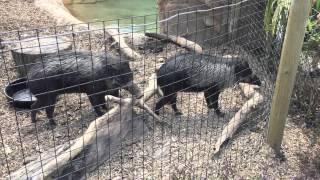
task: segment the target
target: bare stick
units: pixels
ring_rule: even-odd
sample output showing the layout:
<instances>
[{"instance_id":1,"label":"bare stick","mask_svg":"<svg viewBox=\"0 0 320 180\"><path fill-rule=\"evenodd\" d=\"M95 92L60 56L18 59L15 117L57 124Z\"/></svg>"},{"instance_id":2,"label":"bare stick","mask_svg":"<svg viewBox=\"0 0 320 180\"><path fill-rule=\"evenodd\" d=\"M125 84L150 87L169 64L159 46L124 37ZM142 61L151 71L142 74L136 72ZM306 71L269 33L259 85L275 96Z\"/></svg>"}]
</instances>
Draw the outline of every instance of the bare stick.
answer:
<instances>
[{"instance_id":1,"label":"bare stick","mask_svg":"<svg viewBox=\"0 0 320 180\"><path fill-rule=\"evenodd\" d=\"M157 83L157 79L155 74L152 74L149 78L148 82L148 86L144 91L143 101L142 99L137 100L134 104L143 109L144 109L159 122L161 123L165 123L166 124L165 122L161 120L159 116L154 113L149 106L147 106L144 102L150 99L156 92L161 95L163 96L163 95L162 91L158 88ZM162 92L159 92L160 91Z\"/></svg>"},{"instance_id":2,"label":"bare stick","mask_svg":"<svg viewBox=\"0 0 320 180\"><path fill-rule=\"evenodd\" d=\"M157 115L152 111L150 107L143 103L141 102L143 101L138 101L137 104L137 106L141 108L146 110L151 116L155 118L158 122L163 123L163 122L158 115Z\"/></svg>"},{"instance_id":3,"label":"bare stick","mask_svg":"<svg viewBox=\"0 0 320 180\"><path fill-rule=\"evenodd\" d=\"M124 53L127 57L129 57L133 59L138 59L142 58L142 56L131 48L129 47L125 41L124 37L115 29L111 29L107 28L106 31L113 39L119 45L120 49L120 51Z\"/></svg>"},{"instance_id":4,"label":"bare stick","mask_svg":"<svg viewBox=\"0 0 320 180\"><path fill-rule=\"evenodd\" d=\"M144 103L142 99L136 99L138 100L134 100L134 105L135 105L140 108L145 110L153 117L159 122L163 122L162 121L159 116L154 113L149 106ZM121 102L122 106L125 104L132 104L132 100L134 99L130 98L123 99L109 95L107 95L106 98L107 101L109 101L120 104Z\"/></svg>"},{"instance_id":5,"label":"bare stick","mask_svg":"<svg viewBox=\"0 0 320 180\"><path fill-rule=\"evenodd\" d=\"M221 146L227 139L231 138L240 126L240 124L244 122L247 115L252 109L258 105L263 102L263 97L260 93L256 92L255 92L252 97L252 98L247 101L242 107L229 122L227 126L223 129L223 131L221 135L218 139L215 145L215 148L214 155L218 153L220 150Z\"/></svg>"},{"instance_id":6,"label":"bare stick","mask_svg":"<svg viewBox=\"0 0 320 180\"><path fill-rule=\"evenodd\" d=\"M240 89L241 87L242 92L247 98L252 97L252 95L256 92L254 91L260 88L259 86L246 83L239 83Z\"/></svg>"},{"instance_id":7,"label":"bare stick","mask_svg":"<svg viewBox=\"0 0 320 180\"><path fill-rule=\"evenodd\" d=\"M144 93L143 99L146 101L150 99L154 94L154 91L156 91L158 86L157 85L157 78L155 74L152 74L149 78L148 82L148 86L145 88Z\"/></svg>"},{"instance_id":8,"label":"bare stick","mask_svg":"<svg viewBox=\"0 0 320 180\"><path fill-rule=\"evenodd\" d=\"M201 54L203 52L202 47L198 44L192 41L191 41L179 36L167 35L163 34L151 33L145 33L146 36L151 37L162 40L168 41L180 46L188 50L197 52L197 53Z\"/></svg>"}]
</instances>

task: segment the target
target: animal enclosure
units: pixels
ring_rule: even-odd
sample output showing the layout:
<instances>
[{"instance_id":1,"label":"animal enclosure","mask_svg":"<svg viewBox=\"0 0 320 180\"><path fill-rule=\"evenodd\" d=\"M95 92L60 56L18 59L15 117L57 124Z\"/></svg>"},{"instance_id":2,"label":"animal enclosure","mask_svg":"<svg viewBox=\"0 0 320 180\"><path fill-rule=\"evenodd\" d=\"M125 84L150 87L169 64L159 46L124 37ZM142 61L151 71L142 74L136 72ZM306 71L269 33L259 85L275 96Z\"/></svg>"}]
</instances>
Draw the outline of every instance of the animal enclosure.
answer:
<instances>
[{"instance_id":1,"label":"animal enclosure","mask_svg":"<svg viewBox=\"0 0 320 180\"><path fill-rule=\"evenodd\" d=\"M292 177L297 167L292 164L281 165L272 157L270 149L264 144L280 54L283 38L271 43L266 40L263 28L263 21L265 1L260 1L247 1L205 9L201 6L158 14L106 21L5 32L0 33L0 55L1 83L5 96L1 98L0 123L1 157L0 177L11 179L43 178L74 179L199 179L259 177L263 178ZM213 25L204 26L202 22L209 18L214 19ZM132 24L126 28L126 32L121 31L124 22ZM299 133L293 132L291 141L295 141ZM313 78L299 74L299 77L309 80ZM228 17L221 21L215 21L216 17ZM136 21L144 23L136 26ZM294 166L290 171L286 166Z\"/></svg>"}]
</instances>

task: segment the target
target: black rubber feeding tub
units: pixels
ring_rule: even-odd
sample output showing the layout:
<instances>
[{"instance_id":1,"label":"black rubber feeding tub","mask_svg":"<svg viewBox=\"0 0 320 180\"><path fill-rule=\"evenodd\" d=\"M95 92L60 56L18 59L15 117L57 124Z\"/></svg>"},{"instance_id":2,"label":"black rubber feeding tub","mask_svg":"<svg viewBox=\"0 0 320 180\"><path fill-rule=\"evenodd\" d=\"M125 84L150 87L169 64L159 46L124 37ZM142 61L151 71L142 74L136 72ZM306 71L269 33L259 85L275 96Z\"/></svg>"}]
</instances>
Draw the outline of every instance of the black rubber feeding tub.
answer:
<instances>
[{"instance_id":1,"label":"black rubber feeding tub","mask_svg":"<svg viewBox=\"0 0 320 180\"><path fill-rule=\"evenodd\" d=\"M31 93L27 86L27 79L25 78L21 78L14 81L13 81L6 86L5 85L4 93L8 100L11 105L17 108L24 109L30 109L32 104L37 100L35 96Z\"/></svg>"}]
</instances>

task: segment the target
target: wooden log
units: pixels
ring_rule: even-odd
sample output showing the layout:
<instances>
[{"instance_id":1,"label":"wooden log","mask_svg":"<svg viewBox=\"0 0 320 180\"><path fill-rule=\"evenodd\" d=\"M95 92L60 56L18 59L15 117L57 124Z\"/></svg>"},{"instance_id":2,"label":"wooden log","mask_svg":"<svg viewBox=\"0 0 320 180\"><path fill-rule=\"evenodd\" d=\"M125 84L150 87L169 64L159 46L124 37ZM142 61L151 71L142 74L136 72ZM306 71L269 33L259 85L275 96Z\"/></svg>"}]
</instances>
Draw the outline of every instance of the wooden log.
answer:
<instances>
[{"instance_id":1,"label":"wooden log","mask_svg":"<svg viewBox=\"0 0 320 180\"><path fill-rule=\"evenodd\" d=\"M224 142L232 137L240 126L246 119L247 115L251 112L251 110L263 102L263 96L259 93L254 91L254 86L242 84L240 84L240 86L246 95L252 95L252 96L242 107L234 116L223 130L222 133L216 142L214 151L213 155L214 155L218 154Z\"/></svg>"},{"instance_id":2,"label":"wooden log","mask_svg":"<svg viewBox=\"0 0 320 180\"><path fill-rule=\"evenodd\" d=\"M293 0L291 4L286 31L284 42L281 54L281 58L276 83L271 110L267 139L268 144L274 149L277 154L280 154L281 144L282 142L285 124L289 108L290 100L294 85L303 43L306 28L306 24L311 8L311 0L304 1L298 0Z\"/></svg>"},{"instance_id":3,"label":"wooden log","mask_svg":"<svg viewBox=\"0 0 320 180\"><path fill-rule=\"evenodd\" d=\"M239 83L240 89L241 89L244 96L248 98L252 97L252 96L255 92L257 90L261 88L257 85L254 85L246 83Z\"/></svg>"},{"instance_id":4,"label":"wooden log","mask_svg":"<svg viewBox=\"0 0 320 180\"><path fill-rule=\"evenodd\" d=\"M11 175L6 178L11 179L27 179L38 170L42 168L42 164L45 164L55 158L55 153L57 156L64 152L70 147L68 143L59 145L54 149L50 149L47 151L43 153L41 153L41 164L39 155L28 158L33 160L32 161L26 164L25 168L21 168L10 174ZM74 140L70 142L71 145L74 144ZM28 173L28 177L27 175Z\"/></svg>"},{"instance_id":5,"label":"wooden log","mask_svg":"<svg viewBox=\"0 0 320 180\"><path fill-rule=\"evenodd\" d=\"M62 55L64 51L66 51L72 49L72 43L67 39L59 37L58 38L52 37L54 38L41 38L39 39L35 38L25 39L20 42L15 44L15 48L11 51L13 59L20 77L25 77L28 71L33 64L37 63L41 63L41 57L47 56L48 55L52 55L57 56L60 54Z\"/></svg>"},{"instance_id":6,"label":"wooden log","mask_svg":"<svg viewBox=\"0 0 320 180\"><path fill-rule=\"evenodd\" d=\"M123 53L128 57L132 59L141 59L142 57L141 55L128 46L126 42L125 41L124 36L115 29L113 28L108 28L107 26L106 31L119 46L120 48L119 50Z\"/></svg>"},{"instance_id":7,"label":"wooden log","mask_svg":"<svg viewBox=\"0 0 320 180\"><path fill-rule=\"evenodd\" d=\"M179 36L167 35L163 34L151 33L145 33L146 36L156 38L156 39L168 41L173 43L186 49L190 51L194 51L200 54L203 52L202 47L198 44L192 41L191 41Z\"/></svg>"}]
</instances>

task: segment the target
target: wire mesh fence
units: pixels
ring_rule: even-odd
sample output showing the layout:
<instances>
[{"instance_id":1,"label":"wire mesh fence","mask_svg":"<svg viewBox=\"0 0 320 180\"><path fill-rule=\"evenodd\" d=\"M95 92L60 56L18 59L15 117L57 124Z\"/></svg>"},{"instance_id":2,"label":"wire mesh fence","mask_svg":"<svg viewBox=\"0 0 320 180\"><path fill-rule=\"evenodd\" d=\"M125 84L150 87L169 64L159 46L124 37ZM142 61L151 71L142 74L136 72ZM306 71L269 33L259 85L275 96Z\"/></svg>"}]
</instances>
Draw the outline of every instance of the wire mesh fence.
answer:
<instances>
[{"instance_id":1,"label":"wire mesh fence","mask_svg":"<svg viewBox=\"0 0 320 180\"><path fill-rule=\"evenodd\" d=\"M0 135L1 139L1 177L12 179L41 178L51 177L61 179L73 178L100 179L115 179L119 178L136 179L201 179L216 178L269 177L269 171L285 172L272 166L278 162L271 162L268 151L264 144L264 137L276 73L275 64L260 54L275 58L279 58L279 52L268 48L265 41L262 27L264 0L249 3L222 7L228 10L221 11L217 8L201 12L201 6L197 6L161 14L126 18L122 19L20 31L0 32L1 42L0 58L2 87L6 96L2 98L0 115L1 123ZM224 128L251 97L253 89L247 87L261 88L265 104L250 114L240 118L245 119L238 134L229 141L225 142L219 153L215 154L216 143L222 135ZM208 27L202 25L209 18L214 18L214 23ZM226 22L215 21L215 17L229 16ZM143 25L134 25L136 21L143 22ZM188 37L189 41L181 37Z\"/></svg>"}]
</instances>

